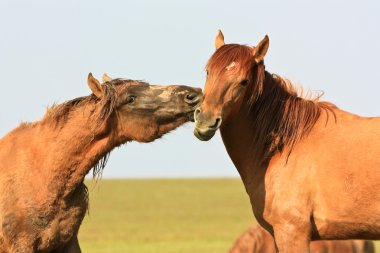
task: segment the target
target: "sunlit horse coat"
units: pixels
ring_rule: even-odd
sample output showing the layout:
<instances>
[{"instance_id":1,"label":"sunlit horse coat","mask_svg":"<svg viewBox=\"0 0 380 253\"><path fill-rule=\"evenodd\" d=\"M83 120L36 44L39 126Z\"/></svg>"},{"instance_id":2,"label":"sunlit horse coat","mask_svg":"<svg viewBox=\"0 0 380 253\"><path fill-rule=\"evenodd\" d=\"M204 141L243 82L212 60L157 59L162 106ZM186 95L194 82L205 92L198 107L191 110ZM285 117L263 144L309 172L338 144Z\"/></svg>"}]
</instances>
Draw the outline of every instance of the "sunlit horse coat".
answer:
<instances>
[{"instance_id":1,"label":"sunlit horse coat","mask_svg":"<svg viewBox=\"0 0 380 253\"><path fill-rule=\"evenodd\" d=\"M366 118L346 112L329 103L300 97L290 82L265 70L263 60L269 46L269 40L267 36L255 47L236 44L225 44L221 31L215 41L216 51L209 60L206 69L208 73L204 90L205 99L200 108L195 111L195 135L202 140L209 140L219 128L228 154L239 172L251 201L253 212L258 222L273 235L281 253L308 252L310 240L329 239L380 239L380 118Z\"/></svg>"}]
</instances>

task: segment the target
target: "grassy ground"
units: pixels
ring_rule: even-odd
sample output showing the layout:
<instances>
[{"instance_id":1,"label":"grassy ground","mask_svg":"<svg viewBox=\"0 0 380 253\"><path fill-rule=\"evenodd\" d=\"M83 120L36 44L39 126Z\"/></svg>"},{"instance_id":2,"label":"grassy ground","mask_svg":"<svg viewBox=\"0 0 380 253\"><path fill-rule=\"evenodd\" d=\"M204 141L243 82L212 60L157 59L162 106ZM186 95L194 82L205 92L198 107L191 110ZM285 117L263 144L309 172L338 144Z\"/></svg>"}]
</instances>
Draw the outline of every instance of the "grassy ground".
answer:
<instances>
[{"instance_id":1,"label":"grassy ground","mask_svg":"<svg viewBox=\"0 0 380 253\"><path fill-rule=\"evenodd\" d=\"M254 221L248 198L241 182L237 179L177 179L175 180L100 180L95 187L94 183L88 182L90 194L90 214L86 217L80 230L79 239L83 252L148 253L180 253L193 252L201 253L226 252L236 237Z\"/></svg>"},{"instance_id":2,"label":"grassy ground","mask_svg":"<svg viewBox=\"0 0 380 253\"><path fill-rule=\"evenodd\" d=\"M222 253L227 252L236 237L254 221L249 201L240 179L176 179L174 180L101 180L95 186L93 181L88 183L90 194L90 213L85 219L79 233L80 244L84 253L94 252L131 253ZM376 243L379 252L380 244Z\"/></svg>"}]
</instances>

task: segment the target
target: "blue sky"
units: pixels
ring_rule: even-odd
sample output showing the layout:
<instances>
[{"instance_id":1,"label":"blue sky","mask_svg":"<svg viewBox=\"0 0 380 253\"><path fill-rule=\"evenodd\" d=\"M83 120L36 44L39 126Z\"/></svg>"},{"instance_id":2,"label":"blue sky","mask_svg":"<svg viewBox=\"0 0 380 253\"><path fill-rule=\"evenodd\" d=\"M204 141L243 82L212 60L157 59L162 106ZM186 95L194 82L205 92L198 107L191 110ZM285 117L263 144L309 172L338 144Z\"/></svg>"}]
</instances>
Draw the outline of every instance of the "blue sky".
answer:
<instances>
[{"instance_id":1,"label":"blue sky","mask_svg":"<svg viewBox=\"0 0 380 253\"><path fill-rule=\"evenodd\" d=\"M265 62L268 71L282 75L308 90L325 92L323 99L333 102L343 109L360 115L371 116L380 116L380 64L380 3L376 1L220 1L176 1L172 0L156 1L106 1L0 0L0 98L0 136L4 135L23 121L35 121L42 117L48 105L90 93L85 81L89 71L99 78L104 71L111 76L145 80L153 84L180 84L203 87L205 74L204 66L214 50L214 38L218 28L222 29L227 43L233 42L254 45L267 33L271 42ZM226 177L238 175L224 149L219 134L209 142L199 142L192 134L191 122L151 144L130 143L113 151L103 177Z\"/></svg>"}]
</instances>

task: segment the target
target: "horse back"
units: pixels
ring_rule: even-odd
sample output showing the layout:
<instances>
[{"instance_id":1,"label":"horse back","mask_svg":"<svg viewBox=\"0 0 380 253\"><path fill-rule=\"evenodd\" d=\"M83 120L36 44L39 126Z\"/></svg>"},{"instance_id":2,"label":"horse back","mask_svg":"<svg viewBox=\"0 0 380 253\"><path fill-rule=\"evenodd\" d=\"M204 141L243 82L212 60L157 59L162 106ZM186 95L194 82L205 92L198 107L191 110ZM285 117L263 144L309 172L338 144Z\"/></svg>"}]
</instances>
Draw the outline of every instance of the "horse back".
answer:
<instances>
[{"instance_id":1,"label":"horse back","mask_svg":"<svg viewBox=\"0 0 380 253\"><path fill-rule=\"evenodd\" d=\"M314 230L312 239L377 239L380 231L380 118L364 118L336 109L333 114L327 112L322 115L309 134L296 145L292 150L286 149L271 160L266 173L265 184L266 194L265 199L267 215L266 219L271 221L270 223L280 222L279 217L291 220L297 217L303 217L311 220ZM302 222L311 222L306 220Z\"/></svg>"}]
</instances>

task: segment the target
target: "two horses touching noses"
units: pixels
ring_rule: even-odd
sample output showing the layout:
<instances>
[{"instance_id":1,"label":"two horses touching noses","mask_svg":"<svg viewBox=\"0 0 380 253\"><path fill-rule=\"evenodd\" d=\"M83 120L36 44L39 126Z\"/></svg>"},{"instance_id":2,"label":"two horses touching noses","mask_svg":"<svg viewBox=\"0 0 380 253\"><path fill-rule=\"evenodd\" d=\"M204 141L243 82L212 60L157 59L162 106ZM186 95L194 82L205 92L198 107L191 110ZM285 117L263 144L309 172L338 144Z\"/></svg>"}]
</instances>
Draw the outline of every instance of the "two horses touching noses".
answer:
<instances>
[{"instance_id":1,"label":"two horses touching noses","mask_svg":"<svg viewBox=\"0 0 380 253\"><path fill-rule=\"evenodd\" d=\"M299 97L291 82L265 70L264 61L269 45L269 40L267 36L254 48L237 44L225 44L223 35L220 31L215 41L216 51L207 64L207 78L203 95L200 89L184 86L155 86L134 80L113 79L105 75L102 84L90 74L87 79L92 95L77 98L49 108L42 120L31 123L23 123L0 140L0 253L15 252L30 253L34 252L77 253L81 252L77 237L79 227L88 208L88 192L83 180L92 167L95 177L103 170L110 152L116 147L130 141L151 142L188 121L195 119L195 135L202 141L210 140L219 128L227 151L240 174L252 204L253 212L257 220L274 238L277 249L280 253L299 252L309 252L310 240L333 239L380 239L380 118L365 118L342 111L331 103Z\"/></svg>"},{"instance_id":2,"label":"two horses touching noses","mask_svg":"<svg viewBox=\"0 0 380 253\"><path fill-rule=\"evenodd\" d=\"M210 140L219 128L226 149L241 177L251 202L253 212L257 220L274 238L277 250L282 253L309 252L309 244L311 240L358 239L380 239L380 118L366 118L346 112L327 102L320 102L319 98L309 99L299 96L296 89L290 81L265 70L264 59L269 47L269 39L267 35L254 47L237 44L225 44L223 35L220 30L215 40L216 50L206 65L207 76L204 88L204 100L200 108L196 109L194 134L202 141Z\"/></svg>"},{"instance_id":3,"label":"two horses touching noses","mask_svg":"<svg viewBox=\"0 0 380 253\"><path fill-rule=\"evenodd\" d=\"M110 152L116 147L130 141L151 142L193 118L194 110L202 100L202 93L200 89L181 85L159 86L133 80L113 79L105 74L102 84L89 73L88 85L92 92L89 96L80 97L49 108L42 120L30 123L23 123L2 138L0 144L0 253L20 252L24 253L43 252L66 253L77 253L81 252L77 237L79 227L88 208L88 192L84 182L85 175L93 168L94 176L99 175L105 166Z\"/></svg>"}]
</instances>

